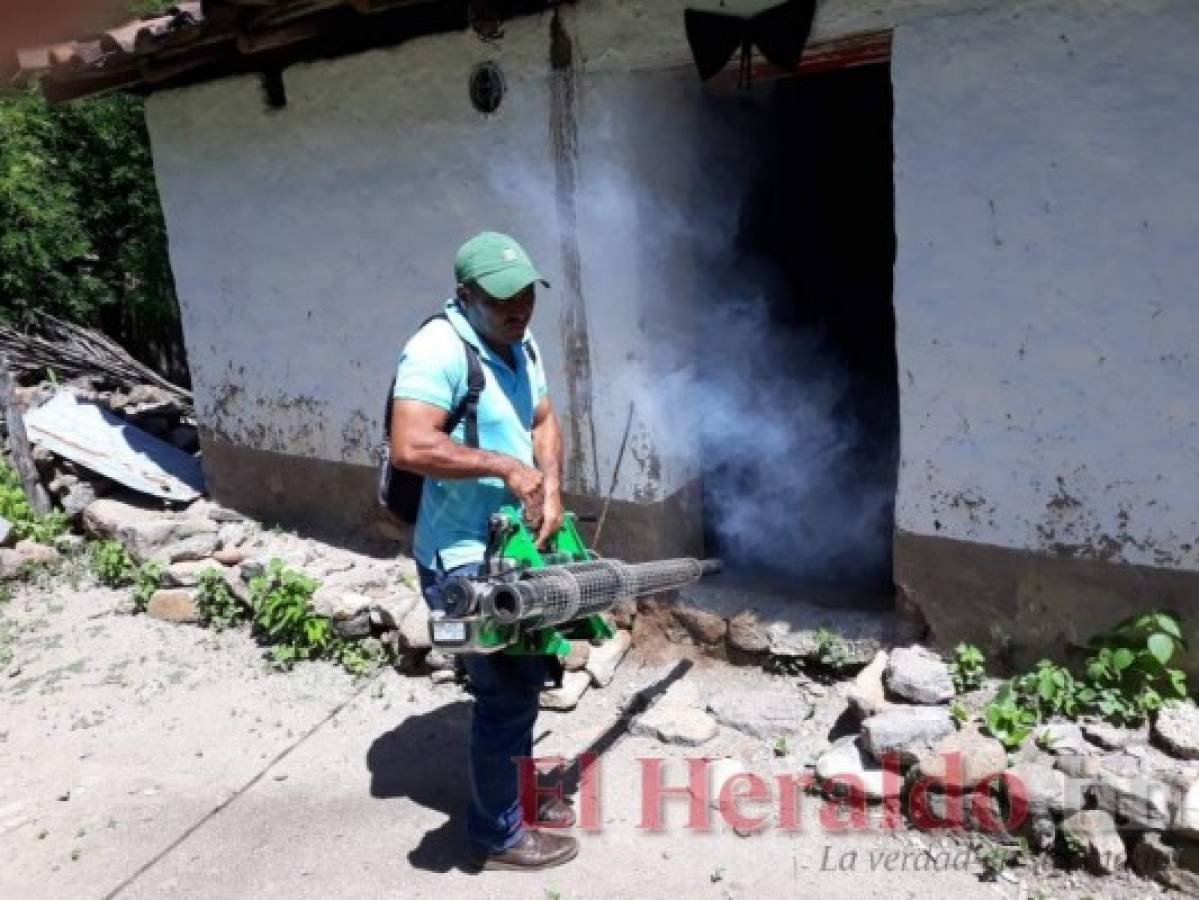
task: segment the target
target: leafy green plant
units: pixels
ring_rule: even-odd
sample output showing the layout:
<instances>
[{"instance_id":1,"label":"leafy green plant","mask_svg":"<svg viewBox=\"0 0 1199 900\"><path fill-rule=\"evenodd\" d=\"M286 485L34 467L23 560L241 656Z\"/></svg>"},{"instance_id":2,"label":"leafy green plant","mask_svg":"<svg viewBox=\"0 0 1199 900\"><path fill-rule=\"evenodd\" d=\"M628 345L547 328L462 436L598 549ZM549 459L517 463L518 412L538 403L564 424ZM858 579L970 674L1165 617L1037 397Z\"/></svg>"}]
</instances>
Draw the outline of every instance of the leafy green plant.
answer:
<instances>
[{"instance_id":1,"label":"leafy green plant","mask_svg":"<svg viewBox=\"0 0 1199 900\"><path fill-rule=\"evenodd\" d=\"M138 611L145 611L153 594L163 586L164 567L159 561L149 560L136 569L134 576L133 598Z\"/></svg>"},{"instance_id":2,"label":"leafy green plant","mask_svg":"<svg viewBox=\"0 0 1199 900\"><path fill-rule=\"evenodd\" d=\"M1052 752L1057 743L1057 739L1049 728L1045 728L1036 734L1035 743L1038 748L1044 752Z\"/></svg>"},{"instance_id":3,"label":"leafy green plant","mask_svg":"<svg viewBox=\"0 0 1199 900\"><path fill-rule=\"evenodd\" d=\"M975 849L976 857L983 869L982 880L989 881L995 881L1004 873L1011 864L1019 860L1019 849L1015 847L1010 847L988 838L981 838Z\"/></svg>"},{"instance_id":4,"label":"leafy green plant","mask_svg":"<svg viewBox=\"0 0 1199 900\"><path fill-rule=\"evenodd\" d=\"M1079 704L1117 724L1137 724L1168 701L1183 699L1188 693L1185 672L1167 665L1179 650L1187 648L1179 619L1168 612L1155 611L1129 617L1110 630L1093 638L1089 644L1094 653L1085 662L1086 683L1079 692Z\"/></svg>"},{"instance_id":5,"label":"leafy green plant","mask_svg":"<svg viewBox=\"0 0 1199 900\"><path fill-rule=\"evenodd\" d=\"M317 581L293 570L285 568L280 560L272 559L264 572L250 581L249 587L255 627L270 646L270 658L273 665L282 669L290 669L298 660L322 658L336 649L336 638L327 619L316 615L312 610L309 602L318 585Z\"/></svg>"},{"instance_id":6,"label":"leafy green plant","mask_svg":"<svg viewBox=\"0 0 1199 900\"><path fill-rule=\"evenodd\" d=\"M971 714L965 705L959 701L955 700L950 706L950 715L960 724L965 724L971 719Z\"/></svg>"},{"instance_id":7,"label":"leafy green plant","mask_svg":"<svg viewBox=\"0 0 1199 900\"><path fill-rule=\"evenodd\" d=\"M820 665L830 669L842 669L848 664L850 656L849 651L842 636L828 627L821 626L817 631L815 636L817 645L817 658Z\"/></svg>"},{"instance_id":8,"label":"leafy green plant","mask_svg":"<svg viewBox=\"0 0 1199 900\"><path fill-rule=\"evenodd\" d=\"M1083 715L1094 715L1118 725L1136 725L1167 702L1186 698L1188 691L1185 672L1167 665L1177 652L1186 646L1177 616L1156 610L1131 617L1090 640L1091 654L1087 657L1080 676L1049 660L1041 660L1035 669L1007 683L984 713L990 732L1010 748L1019 744L1033 727L1053 715L1073 719Z\"/></svg>"},{"instance_id":9,"label":"leafy green plant","mask_svg":"<svg viewBox=\"0 0 1199 900\"><path fill-rule=\"evenodd\" d=\"M92 572L101 583L110 587L119 587L132 583L135 579L137 568L121 541L115 540L93 542L89 551L89 561Z\"/></svg>"},{"instance_id":10,"label":"leafy green plant","mask_svg":"<svg viewBox=\"0 0 1199 900\"><path fill-rule=\"evenodd\" d=\"M220 631L233 626L246 619L248 611L243 603L233 593L224 576L214 568L209 568L200 574L195 597L195 602L202 624Z\"/></svg>"},{"instance_id":11,"label":"leafy green plant","mask_svg":"<svg viewBox=\"0 0 1199 900\"><path fill-rule=\"evenodd\" d=\"M1018 747L1031 732L1039 720L1036 710L1032 708L1017 695L1013 682L1010 681L1001 686L994 700L985 707L984 718L988 731L1009 750Z\"/></svg>"},{"instance_id":12,"label":"leafy green plant","mask_svg":"<svg viewBox=\"0 0 1199 900\"><path fill-rule=\"evenodd\" d=\"M954 657L949 666L955 689L959 694L981 687L985 676L985 657L981 650L975 645L966 643L960 643L953 649Z\"/></svg>"},{"instance_id":13,"label":"leafy green plant","mask_svg":"<svg viewBox=\"0 0 1199 900\"><path fill-rule=\"evenodd\" d=\"M338 637L336 641L336 653L339 663L349 672L356 677L364 677L377 671L387 660L388 654L381 642L372 638L360 640L349 640Z\"/></svg>"},{"instance_id":14,"label":"leafy green plant","mask_svg":"<svg viewBox=\"0 0 1199 900\"><path fill-rule=\"evenodd\" d=\"M1069 670L1046 659L1039 661L1035 670L1021 677L1017 682L1017 691L1024 696L1032 698L1042 718L1046 718L1052 715L1063 715L1072 719L1078 714L1078 686Z\"/></svg>"},{"instance_id":15,"label":"leafy green plant","mask_svg":"<svg viewBox=\"0 0 1199 900\"><path fill-rule=\"evenodd\" d=\"M43 516L35 512L25 493L19 474L8 463L0 462L0 514L12 524L14 535L19 539L26 539L42 543L51 543L67 530L68 523L64 514L56 509Z\"/></svg>"}]
</instances>

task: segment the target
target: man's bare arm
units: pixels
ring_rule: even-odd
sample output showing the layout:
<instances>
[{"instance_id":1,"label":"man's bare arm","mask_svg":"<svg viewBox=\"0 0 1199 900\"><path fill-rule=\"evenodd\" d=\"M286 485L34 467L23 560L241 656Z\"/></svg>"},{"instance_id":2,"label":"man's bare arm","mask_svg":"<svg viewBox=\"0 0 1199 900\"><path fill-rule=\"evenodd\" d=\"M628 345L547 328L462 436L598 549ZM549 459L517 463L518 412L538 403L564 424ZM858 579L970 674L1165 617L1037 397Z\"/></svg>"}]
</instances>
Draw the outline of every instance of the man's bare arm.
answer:
<instances>
[{"instance_id":1,"label":"man's bare arm","mask_svg":"<svg viewBox=\"0 0 1199 900\"><path fill-rule=\"evenodd\" d=\"M532 434L534 461L544 480L544 502L543 515L537 541L542 546L545 540L556 531L561 524L563 516L563 508L560 491L562 450L562 441L560 428L549 398L545 397L539 403L534 413Z\"/></svg>"},{"instance_id":2,"label":"man's bare arm","mask_svg":"<svg viewBox=\"0 0 1199 900\"><path fill-rule=\"evenodd\" d=\"M455 441L443 431L449 414L437 406L415 400L395 399L393 403L390 448L391 461L394 466L429 477L453 479L466 479L484 477L500 477L539 523L544 502L544 478L540 472L507 455L465 446Z\"/></svg>"}]
</instances>

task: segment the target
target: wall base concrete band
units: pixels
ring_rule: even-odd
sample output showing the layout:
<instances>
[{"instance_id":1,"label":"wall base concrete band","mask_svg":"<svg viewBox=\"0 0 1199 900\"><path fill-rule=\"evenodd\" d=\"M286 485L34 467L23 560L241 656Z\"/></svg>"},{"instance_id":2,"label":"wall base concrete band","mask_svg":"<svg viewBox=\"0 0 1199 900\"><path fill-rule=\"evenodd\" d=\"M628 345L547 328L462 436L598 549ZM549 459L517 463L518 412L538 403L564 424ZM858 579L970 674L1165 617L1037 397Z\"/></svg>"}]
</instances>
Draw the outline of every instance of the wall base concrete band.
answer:
<instances>
[{"instance_id":1,"label":"wall base concrete band","mask_svg":"<svg viewBox=\"0 0 1199 900\"><path fill-rule=\"evenodd\" d=\"M375 468L246 448L202 435L203 460L210 495L215 501L269 524L279 523L313 537L380 555L410 550L408 529L377 506ZM703 555L699 482L693 482L662 501L645 504L623 501L612 501L602 535L603 554L635 562L666 557ZM600 513L602 499L573 495L565 497L566 506L584 515ZM595 526L584 526L584 535L590 540Z\"/></svg>"},{"instance_id":2,"label":"wall base concrete band","mask_svg":"<svg viewBox=\"0 0 1199 900\"><path fill-rule=\"evenodd\" d=\"M1088 639L1134 613L1155 609L1171 610L1181 616L1189 649L1176 663L1193 677L1199 676L1199 573L1060 556L898 531L895 539L895 578L905 605L911 603L924 617L930 629L929 641L946 652L961 640L980 645L992 663L1007 670L1028 668L1040 659L1081 659Z\"/></svg>"}]
</instances>

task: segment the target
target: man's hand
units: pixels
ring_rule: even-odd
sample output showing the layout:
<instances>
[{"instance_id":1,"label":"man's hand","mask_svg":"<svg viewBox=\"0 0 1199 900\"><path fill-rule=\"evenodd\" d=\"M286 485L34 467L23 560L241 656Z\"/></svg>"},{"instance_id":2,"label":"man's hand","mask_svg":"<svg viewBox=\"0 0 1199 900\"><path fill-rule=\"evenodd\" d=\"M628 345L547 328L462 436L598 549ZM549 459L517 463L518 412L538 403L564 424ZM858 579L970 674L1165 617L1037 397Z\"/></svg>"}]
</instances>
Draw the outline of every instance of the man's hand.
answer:
<instances>
[{"instance_id":1,"label":"man's hand","mask_svg":"<svg viewBox=\"0 0 1199 900\"><path fill-rule=\"evenodd\" d=\"M536 469L513 460L512 464L504 476L504 483L522 505L526 522L532 529L541 528L546 500L544 475Z\"/></svg>"},{"instance_id":2,"label":"man's hand","mask_svg":"<svg viewBox=\"0 0 1199 900\"><path fill-rule=\"evenodd\" d=\"M563 522L564 512L559 490L546 490L543 510L541 527L537 535L536 546L540 549L544 549L547 540L557 532Z\"/></svg>"}]
</instances>

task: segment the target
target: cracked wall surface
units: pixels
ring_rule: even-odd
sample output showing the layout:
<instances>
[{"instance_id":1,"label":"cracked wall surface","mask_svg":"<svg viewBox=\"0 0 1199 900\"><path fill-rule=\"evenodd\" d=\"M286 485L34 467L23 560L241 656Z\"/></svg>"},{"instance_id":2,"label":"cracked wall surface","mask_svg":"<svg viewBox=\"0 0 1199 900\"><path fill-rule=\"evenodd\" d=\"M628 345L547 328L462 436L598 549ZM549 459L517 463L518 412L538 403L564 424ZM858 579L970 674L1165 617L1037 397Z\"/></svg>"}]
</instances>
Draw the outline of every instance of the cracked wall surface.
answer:
<instances>
[{"instance_id":1,"label":"cracked wall surface","mask_svg":"<svg viewBox=\"0 0 1199 900\"><path fill-rule=\"evenodd\" d=\"M1184 0L1035 10L1014 7L987 14L927 19L897 29L894 52L898 259L895 297L901 389L902 452L896 525L903 532L1079 558L1199 571L1199 358L1199 306L1194 299L1199 277L1199 119L1191 114L1199 68L1199 5Z\"/></svg>"}]
</instances>

